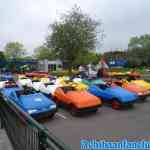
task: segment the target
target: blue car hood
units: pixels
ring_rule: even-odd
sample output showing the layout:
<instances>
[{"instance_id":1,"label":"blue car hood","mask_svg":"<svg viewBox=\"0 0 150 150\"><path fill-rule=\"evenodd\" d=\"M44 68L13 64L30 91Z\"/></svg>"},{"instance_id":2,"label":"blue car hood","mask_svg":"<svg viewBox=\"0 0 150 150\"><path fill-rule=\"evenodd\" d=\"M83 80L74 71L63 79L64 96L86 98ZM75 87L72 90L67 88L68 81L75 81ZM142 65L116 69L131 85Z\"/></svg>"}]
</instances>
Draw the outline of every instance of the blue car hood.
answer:
<instances>
[{"instance_id":1,"label":"blue car hood","mask_svg":"<svg viewBox=\"0 0 150 150\"><path fill-rule=\"evenodd\" d=\"M130 92L123 88L119 87L109 87L111 88L106 88L105 91L112 94L112 95L122 102L126 103L124 102L130 102L134 101L139 97L137 95L131 92Z\"/></svg>"},{"instance_id":2,"label":"blue car hood","mask_svg":"<svg viewBox=\"0 0 150 150\"><path fill-rule=\"evenodd\" d=\"M45 108L49 108L51 105L55 105L55 103L53 101L49 99L41 93L35 93L33 94L25 95L21 95L19 98L23 107L27 110L31 109L35 109L42 110Z\"/></svg>"}]
</instances>

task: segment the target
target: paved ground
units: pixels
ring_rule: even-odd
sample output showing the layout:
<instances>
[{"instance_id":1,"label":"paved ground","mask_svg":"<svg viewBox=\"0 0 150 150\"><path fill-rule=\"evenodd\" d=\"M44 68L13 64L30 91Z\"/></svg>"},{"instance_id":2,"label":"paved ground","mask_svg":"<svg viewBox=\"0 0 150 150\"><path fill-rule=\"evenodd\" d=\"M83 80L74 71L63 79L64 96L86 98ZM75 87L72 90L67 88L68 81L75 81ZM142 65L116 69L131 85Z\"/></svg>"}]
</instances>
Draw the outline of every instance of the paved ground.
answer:
<instances>
[{"instance_id":1,"label":"paved ground","mask_svg":"<svg viewBox=\"0 0 150 150\"><path fill-rule=\"evenodd\" d=\"M4 130L0 129L0 150L12 150L12 148L7 136Z\"/></svg>"},{"instance_id":2,"label":"paved ground","mask_svg":"<svg viewBox=\"0 0 150 150\"><path fill-rule=\"evenodd\" d=\"M105 106L101 107L97 113L85 116L79 117L75 117L71 116L67 110L61 109L59 111L53 119L48 121L44 121L44 125L52 132L61 139L67 144L70 145L73 150L79 150L80 140L80 139L85 138L104 139L104 138L108 139L115 138L135 138L142 139L140 138L148 139L150 135L150 96L145 103L136 103L134 107L127 110L114 110L109 107Z\"/></svg>"}]
</instances>

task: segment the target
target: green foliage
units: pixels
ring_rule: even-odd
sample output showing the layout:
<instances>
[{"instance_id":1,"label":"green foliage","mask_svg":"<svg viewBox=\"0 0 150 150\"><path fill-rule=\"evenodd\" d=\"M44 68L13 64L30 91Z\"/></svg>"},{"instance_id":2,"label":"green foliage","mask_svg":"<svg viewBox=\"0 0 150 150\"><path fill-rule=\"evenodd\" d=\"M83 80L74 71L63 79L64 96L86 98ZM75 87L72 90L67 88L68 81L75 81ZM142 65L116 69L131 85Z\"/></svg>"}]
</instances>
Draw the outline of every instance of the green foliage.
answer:
<instances>
[{"instance_id":1,"label":"green foliage","mask_svg":"<svg viewBox=\"0 0 150 150\"><path fill-rule=\"evenodd\" d=\"M19 71L23 73L29 71L30 71L30 66L28 65L24 65L20 67L19 70Z\"/></svg>"},{"instance_id":2,"label":"green foliage","mask_svg":"<svg viewBox=\"0 0 150 150\"><path fill-rule=\"evenodd\" d=\"M52 60L56 58L57 57L55 51L51 50L52 49L45 47L47 46L41 46L35 49L35 55L34 53L36 59L37 58L38 60L49 59L47 60Z\"/></svg>"},{"instance_id":3,"label":"green foliage","mask_svg":"<svg viewBox=\"0 0 150 150\"><path fill-rule=\"evenodd\" d=\"M129 49L127 53L128 66L133 67L148 66L150 66L150 35L146 34L147 35L143 35L139 37L135 37L131 38L129 43L128 45Z\"/></svg>"},{"instance_id":4,"label":"green foliage","mask_svg":"<svg viewBox=\"0 0 150 150\"><path fill-rule=\"evenodd\" d=\"M99 34L99 42L102 42L103 36L103 32L102 30L98 30L98 27L101 27L101 23L98 22L87 15L82 13L80 9L81 8L74 7L71 11L66 14L63 15L61 21L58 21L50 25L52 33L47 37L47 47L54 49L57 53L60 59L68 65L68 68L72 68L73 65L76 65L78 57L80 57L84 52L84 54L89 51L95 49L97 38L98 32Z\"/></svg>"},{"instance_id":5,"label":"green foliage","mask_svg":"<svg viewBox=\"0 0 150 150\"><path fill-rule=\"evenodd\" d=\"M75 61L75 64L80 65L80 64L84 65L91 64L98 64L99 61L101 57L101 55L97 53L89 51L88 51L84 53L80 53L80 54Z\"/></svg>"},{"instance_id":6,"label":"green foliage","mask_svg":"<svg viewBox=\"0 0 150 150\"><path fill-rule=\"evenodd\" d=\"M8 60L9 59L16 59L24 56L26 51L25 50L23 44L22 44L18 42L9 42L11 43L7 43L5 47L5 54Z\"/></svg>"},{"instance_id":7,"label":"green foliage","mask_svg":"<svg viewBox=\"0 0 150 150\"><path fill-rule=\"evenodd\" d=\"M12 71L16 70L16 66L14 62L9 60L7 60L7 63L5 65L6 70Z\"/></svg>"},{"instance_id":8,"label":"green foliage","mask_svg":"<svg viewBox=\"0 0 150 150\"><path fill-rule=\"evenodd\" d=\"M3 51L0 51L0 61L5 61L6 60L5 55Z\"/></svg>"},{"instance_id":9,"label":"green foliage","mask_svg":"<svg viewBox=\"0 0 150 150\"><path fill-rule=\"evenodd\" d=\"M127 63L126 67L139 67L137 68L144 66L150 66L150 35L146 34L147 35L143 35L139 37L132 37L129 42L128 47L128 51L126 52L114 51L116 52L108 52L104 53L104 56L106 60L108 60L122 58L126 59L128 63Z\"/></svg>"},{"instance_id":10,"label":"green foliage","mask_svg":"<svg viewBox=\"0 0 150 150\"><path fill-rule=\"evenodd\" d=\"M4 52L0 51L0 66L1 68L5 66L6 62L6 58L5 57Z\"/></svg>"},{"instance_id":11,"label":"green foliage","mask_svg":"<svg viewBox=\"0 0 150 150\"><path fill-rule=\"evenodd\" d=\"M139 37L132 37L129 42L128 46L129 50L138 49L136 48L141 49L150 49L150 34L147 34L143 35Z\"/></svg>"}]
</instances>

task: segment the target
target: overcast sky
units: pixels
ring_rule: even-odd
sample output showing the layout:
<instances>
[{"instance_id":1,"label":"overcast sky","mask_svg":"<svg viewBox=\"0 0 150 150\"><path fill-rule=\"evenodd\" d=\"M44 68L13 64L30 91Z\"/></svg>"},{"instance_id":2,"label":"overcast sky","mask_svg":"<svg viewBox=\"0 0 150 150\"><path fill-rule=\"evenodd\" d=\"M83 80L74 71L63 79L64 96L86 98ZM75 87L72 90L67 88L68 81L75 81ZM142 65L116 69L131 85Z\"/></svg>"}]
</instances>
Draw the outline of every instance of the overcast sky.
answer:
<instances>
[{"instance_id":1,"label":"overcast sky","mask_svg":"<svg viewBox=\"0 0 150 150\"><path fill-rule=\"evenodd\" d=\"M103 25L106 35L103 46L98 50L105 51L112 50L116 48L127 48L128 42L130 37L147 33L150 33L150 0L0 0L0 49L3 49L6 43L12 41L21 41L30 52L36 47L42 44L46 37L48 33L48 25L60 17L60 15L70 9L76 4L81 7L82 11L89 14L90 16L98 19L102 19Z\"/></svg>"}]
</instances>

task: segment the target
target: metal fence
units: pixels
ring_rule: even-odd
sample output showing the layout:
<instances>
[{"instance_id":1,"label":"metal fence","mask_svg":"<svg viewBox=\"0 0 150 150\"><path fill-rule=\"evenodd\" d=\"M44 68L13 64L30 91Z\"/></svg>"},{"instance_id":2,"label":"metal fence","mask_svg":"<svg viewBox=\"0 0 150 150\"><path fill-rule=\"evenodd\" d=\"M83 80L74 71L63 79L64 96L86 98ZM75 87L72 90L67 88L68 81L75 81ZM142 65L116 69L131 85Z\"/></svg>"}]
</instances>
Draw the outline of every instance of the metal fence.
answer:
<instances>
[{"instance_id":1,"label":"metal fence","mask_svg":"<svg viewBox=\"0 0 150 150\"><path fill-rule=\"evenodd\" d=\"M0 98L0 121L1 127L5 129L10 140L14 149L15 150L71 150L71 149L56 137L41 125L26 113L19 108L14 102L9 100L5 100L2 98Z\"/></svg>"}]
</instances>

